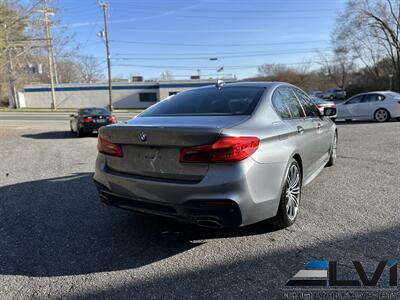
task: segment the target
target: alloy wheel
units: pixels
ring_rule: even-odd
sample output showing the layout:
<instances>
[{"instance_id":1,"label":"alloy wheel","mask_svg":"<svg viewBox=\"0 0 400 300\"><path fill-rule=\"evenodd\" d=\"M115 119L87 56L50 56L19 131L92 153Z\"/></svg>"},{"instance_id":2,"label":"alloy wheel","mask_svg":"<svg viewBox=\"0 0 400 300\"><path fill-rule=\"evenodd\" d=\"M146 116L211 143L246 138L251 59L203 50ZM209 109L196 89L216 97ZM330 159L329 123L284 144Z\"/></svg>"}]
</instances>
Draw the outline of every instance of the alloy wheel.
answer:
<instances>
[{"instance_id":1,"label":"alloy wheel","mask_svg":"<svg viewBox=\"0 0 400 300\"><path fill-rule=\"evenodd\" d=\"M296 218L298 211L299 207L300 193L301 186L300 173L299 169L297 165L293 164L290 168L287 175L287 179L286 200L286 210L287 216L292 222Z\"/></svg>"},{"instance_id":2,"label":"alloy wheel","mask_svg":"<svg viewBox=\"0 0 400 300\"><path fill-rule=\"evenodd\" d=\"M388 117L388 113L387 111L383 109L378 109L380 110L376 111L375 115L375 119L379 122L383 122L387 121Z\"/></svg>"}]
</instances>

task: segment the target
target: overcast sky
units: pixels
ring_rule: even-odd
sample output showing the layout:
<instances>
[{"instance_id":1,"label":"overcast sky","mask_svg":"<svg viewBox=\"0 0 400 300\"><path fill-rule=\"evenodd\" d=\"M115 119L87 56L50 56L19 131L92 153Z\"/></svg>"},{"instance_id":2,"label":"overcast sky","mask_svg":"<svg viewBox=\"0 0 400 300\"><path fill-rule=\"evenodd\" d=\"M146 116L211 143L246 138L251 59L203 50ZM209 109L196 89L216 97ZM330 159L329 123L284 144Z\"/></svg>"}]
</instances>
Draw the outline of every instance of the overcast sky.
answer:
<instances>
[{"instance_id":1,"label":"overcast sky","mask_svg":"<svg viewBox=\"0 0 400 300\"><path fill-rule=\"evenodd\" d=\"M146 79L158 77L162 71L169 70L178 78L197 73L197 69L201 69L201 74L207 77L214 76L219 67L224 66L226 74L235 74L240 78L254 76L257 71L257 66L264 63L299 64L308 59L315 59L317 51L327 51L330 45L329 41L336 17L344 6L345 0L200 0L155 0L137 1L107 0L110 6L109 21L109 31L114 76L143 75ZM75 38L81 45L81 51L86 54L91 54L105 61L105 47L97 34L103 27L102 11L94 0L65 0L60 2L61 9L58 17L70 33L75 33ZM208 58L219 58L212 61Z\"/></svg>"}]
</instances>

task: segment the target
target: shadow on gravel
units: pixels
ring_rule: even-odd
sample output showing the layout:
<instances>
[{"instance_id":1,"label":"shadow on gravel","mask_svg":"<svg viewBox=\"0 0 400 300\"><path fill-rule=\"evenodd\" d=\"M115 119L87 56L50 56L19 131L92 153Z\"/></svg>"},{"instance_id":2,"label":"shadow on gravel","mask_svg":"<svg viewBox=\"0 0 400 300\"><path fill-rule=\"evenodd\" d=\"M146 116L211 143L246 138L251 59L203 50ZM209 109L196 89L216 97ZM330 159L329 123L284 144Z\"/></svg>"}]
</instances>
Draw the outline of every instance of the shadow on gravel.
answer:
<instances>
[{"instance_id":1,"label":"shadow on gravel","mask_svg":"<svg viewBox=\"0 0 400 300\"><path fill-rule=\"evenodd\" d=\"M43 132L32 134L24 134L21 136L25 138L38 139L64 139L77 138L75 134L69 131L51 131L49 132Z\"/></svg>"},{"instance_id":2,"label":"shadow on gravel","mask_svg":"<svg viewBox=\"0 0 400 300\"><path fill-rule=\"evenodd\" d=\"M68 295L70 299L127 299L131 298L142 299L267 299L385 299L400 299L399 282L397 287L389 287L389 268L386 266L376 286L346 287L339 289L332 287L307 287L303 288L289 287L285 288L285 284L299 271L303 269L305 264L313 260L337 260L337 278L343 280L360 280L351 261L360 261L368 277L371 279L379 262L391 259L399 260L400 250L398 244L400 237L400 225L385 229L358 233L339 238L320 241L310 241L305 245L301 247L296 246L296 237L284 245L271 243L270 252L249 256L243 255L241 259L227 260L222 264L213 264L206 260L203 268L188 268L164 272L148 278L135 277L133 281L118 281L106 287L76 294L72 297ZM293 233L281 232L290 238ZM228 242L225 247L228 252L230 247Z\"/></svg>"},{"instance_id":3,"label":"shadow on gravel","mask_svg":"<svg viewBox=\"0 0 400 300\"><path fill-rule=\"evenodd\" d=\"M227 237L260 234L276 229L263 223L238 229L214 230L203 229L162 218L137 214L103 205L100 201L92 180L92 173L79 173L69 176L22 183L8 186L0 187L0 275L22 275L35 277L73 275L122 270L135 268L182 253L203 243L193 241L199 239Z\"/></svg>"}]
</instances>

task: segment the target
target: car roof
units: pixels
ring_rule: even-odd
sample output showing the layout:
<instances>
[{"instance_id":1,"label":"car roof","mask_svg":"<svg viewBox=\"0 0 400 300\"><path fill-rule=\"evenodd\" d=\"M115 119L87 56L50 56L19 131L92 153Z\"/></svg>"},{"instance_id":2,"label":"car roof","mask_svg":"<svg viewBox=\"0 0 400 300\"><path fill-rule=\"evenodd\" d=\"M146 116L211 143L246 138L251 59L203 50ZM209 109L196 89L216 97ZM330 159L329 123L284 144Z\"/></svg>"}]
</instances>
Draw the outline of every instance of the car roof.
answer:
<instances>
[{"instance_id":1,"label":"car roof","mask_svg":"<svg viewBox=\"0 0 400 300\"><path fill-rule=\"evenodd\" d=\"M359 96L371 94L381 94L385 95L390 94L395 92L389 91L371 91L369 92L360 93L353 96Z\"/></svg>"},{"instance_id":2,"label":"car roof","mask_svg":"<svg viewBox=\"0 0 400 300\"><path fill-rule=\"evenodd\" d=\"M223 87L260 87L262 88L275 87L275 86L284 84L286 85L290 85L289 83L281 82L277 82L257 81L243 81L241 82L230 82L224 83ZM208 85L201 88L208 88L214 85Z\"/></svg>"}]
</instances>

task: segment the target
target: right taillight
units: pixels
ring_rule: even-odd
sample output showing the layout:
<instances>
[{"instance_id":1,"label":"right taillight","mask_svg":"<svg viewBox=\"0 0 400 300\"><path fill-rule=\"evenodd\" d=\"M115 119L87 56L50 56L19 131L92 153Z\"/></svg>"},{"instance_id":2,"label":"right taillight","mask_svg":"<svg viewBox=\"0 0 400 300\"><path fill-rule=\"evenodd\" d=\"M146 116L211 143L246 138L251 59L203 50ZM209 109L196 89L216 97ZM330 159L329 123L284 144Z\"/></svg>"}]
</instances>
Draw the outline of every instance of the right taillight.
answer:
<instances>
[{"instance_id":1,"label":"right taillight","mask_svg":"<svg viewBox=\"0 0 400 300\"><path fill-rule=\"evenodd\" d=\"M99 152L104 154L119 157L123 157L123 153L121 145L117 144L115 144L109 141L104 139L99 135L98 138L97 148Z\"/></svg>"},{"instance_id":2,"label":"right taillight","mask_svg":"<svg viewBox=\"0 0 400 300\"><path fill-rule=\"evenodd\" d=\"M180 153L180 162L187 163L217 163L241 161L249 157L258 149L259 143L259 139L255 137L223 137L212 143L214 144L189 147L183 148Z\"/></svg>"}]
</instances>

